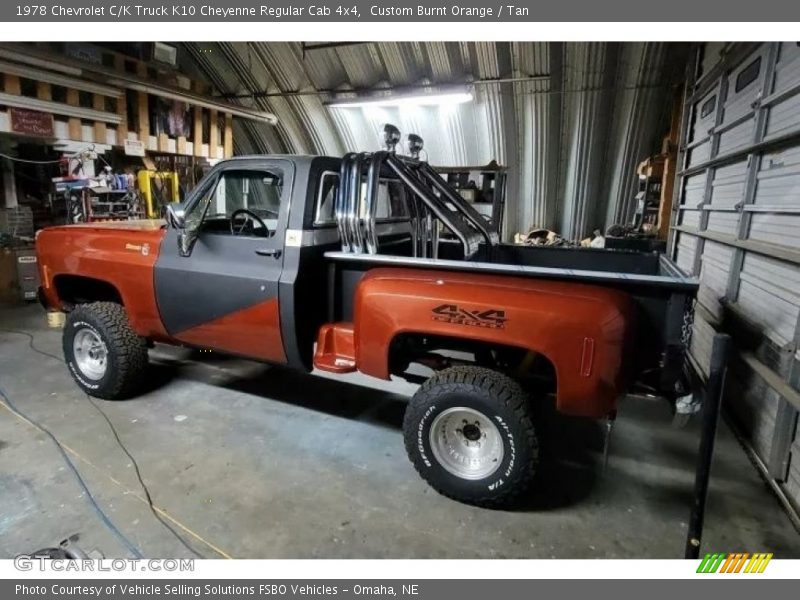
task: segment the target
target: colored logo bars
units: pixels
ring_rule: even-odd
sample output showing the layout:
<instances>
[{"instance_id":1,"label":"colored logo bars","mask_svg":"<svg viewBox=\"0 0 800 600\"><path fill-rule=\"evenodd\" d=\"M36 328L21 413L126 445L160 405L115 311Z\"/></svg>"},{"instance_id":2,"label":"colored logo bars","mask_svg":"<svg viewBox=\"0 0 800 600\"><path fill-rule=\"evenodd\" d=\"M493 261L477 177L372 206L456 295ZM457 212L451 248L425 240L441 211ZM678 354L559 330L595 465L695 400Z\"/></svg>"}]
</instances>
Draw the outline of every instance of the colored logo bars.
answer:
<instances>
[{"instance_id":1,"label":"colored logo bars","mask_svg":"<svg viewBox=\"0 0 800 600\"><path fill-rule=\"evenodd\" d=\"M696 571L698 573L763 573L773 556L773 553L755 553L751 555L747 553L707 553L702 560Z\"/></svg>"}]
</instances>

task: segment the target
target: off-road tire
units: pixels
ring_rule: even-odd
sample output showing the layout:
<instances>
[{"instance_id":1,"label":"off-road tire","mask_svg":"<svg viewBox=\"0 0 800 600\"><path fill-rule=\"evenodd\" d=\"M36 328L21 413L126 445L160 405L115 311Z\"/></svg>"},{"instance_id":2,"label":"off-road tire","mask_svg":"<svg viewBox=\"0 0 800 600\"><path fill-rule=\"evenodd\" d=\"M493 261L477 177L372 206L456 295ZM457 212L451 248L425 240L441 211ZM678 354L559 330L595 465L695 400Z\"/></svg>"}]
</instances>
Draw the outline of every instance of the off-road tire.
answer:
<instances>
[{"instance_id":1,"label":"off-road tire","mask_svg":"<svg viewBox=\"0 0 800 600\"><path fill-rule=\"evenodd\" d=\"M148 357L145 339L139 336L132 330L123 306L112 302L96 302L87 304L80 304L68 314L63 334L63 350L66 364L73 378L82 390L91 396L109 400L117 400L129 398L137 392L142 381ZM105 374L99 380L93 380L85 376L78 366L74 354L73 345L74 335L83 328L90 328L102 341L107 349Z\"/></svg>"},{"instance_id":2,"label":"off-road tire","mask_svg":"<svg viewBox=\"0 0 800 600\"><path fill-rule=\"evenodd\" d=\"M538 458L538 442L532 419L529 398L517 382L505 375L483 367L460 366L443 370L426 381L412 398L405 413L403 428L406 451L415 468L426 482L443 495L468 504L494 508L514 505L530 487L534 479ZM431 428L438 414L455 407L464 407L480 412L497 427L503 444L504 452L498 468L483 479L466 479L453 474L438 461L431 447Z\"/></svg>"}]
</instances>

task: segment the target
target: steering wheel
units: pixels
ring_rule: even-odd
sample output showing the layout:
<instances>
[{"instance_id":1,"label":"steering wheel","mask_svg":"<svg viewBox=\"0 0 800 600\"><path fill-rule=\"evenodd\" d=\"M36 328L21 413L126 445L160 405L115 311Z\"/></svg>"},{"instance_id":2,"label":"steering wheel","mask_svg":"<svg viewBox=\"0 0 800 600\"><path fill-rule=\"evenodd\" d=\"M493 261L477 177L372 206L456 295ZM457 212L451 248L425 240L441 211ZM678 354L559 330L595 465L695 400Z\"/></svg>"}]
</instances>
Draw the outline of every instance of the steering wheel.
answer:
<instances>
[{"instance_id":1,"label":"steering wheel","mask_svg":"<svg viewBox=\"0 0 800 600\"><path fill-rule=\"evenodd\" d=\"M263 229L265 233L264 237L269 237L270 230L264 221L255 213L245 208L236 209L231 215L230 222L231 235L241 235L248 220L251 220L257 223ZM241 226L236 230L235 223L239 215L244 215L245 217Z\"/></svg>"}]
</instances>

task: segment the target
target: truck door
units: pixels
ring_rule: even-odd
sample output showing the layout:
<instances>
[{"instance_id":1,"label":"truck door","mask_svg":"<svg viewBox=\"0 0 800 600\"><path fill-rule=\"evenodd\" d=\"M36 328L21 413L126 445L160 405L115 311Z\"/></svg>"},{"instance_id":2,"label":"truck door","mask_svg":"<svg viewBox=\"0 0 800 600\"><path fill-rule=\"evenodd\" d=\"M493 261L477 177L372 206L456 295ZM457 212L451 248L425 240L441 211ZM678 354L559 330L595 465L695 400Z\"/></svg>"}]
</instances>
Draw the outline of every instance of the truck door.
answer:
<instances>
[{"instance_id":1,"label":"truck door","mask_svg":"<svg viewBox=\"0 0 800 600\"><path fill-rule=\"evenodd\" d=\"M177 340L199 347L218 350L278 363L287 362L280 327L278 288L283 266L283 248L293 177L293 165L288 161L236 161L225 163L210 173L185 203L185 231L197 233L189 252L179 250L179 230L170 227L163 240L155 269L155 290L160 316L168 333Z\"/></svg>"}]
</instances>

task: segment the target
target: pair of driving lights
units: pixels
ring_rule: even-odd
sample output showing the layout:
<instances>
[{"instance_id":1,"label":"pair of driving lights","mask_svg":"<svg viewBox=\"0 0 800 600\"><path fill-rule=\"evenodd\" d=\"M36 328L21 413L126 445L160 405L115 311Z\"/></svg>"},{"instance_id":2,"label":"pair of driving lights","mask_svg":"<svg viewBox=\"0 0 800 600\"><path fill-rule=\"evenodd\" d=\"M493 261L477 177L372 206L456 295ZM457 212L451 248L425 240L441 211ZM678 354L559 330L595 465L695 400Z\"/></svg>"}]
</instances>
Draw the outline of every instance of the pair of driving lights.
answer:
<instances>
[{"instance_id":1,"label":"pair of driving lights","mask_svg":"<svg viewBox=\"0 0 800 600\"><path fill-rule=\"evenodd\" d=\"M468 92L455 92L451 93L408 96L382 97L376 98L355 98L351 100L345 100L332 102L327 105L332 108L394 107L432 106L453 105L466 103L473 100L473 95Z\"/></svg>"}]
</instances>

